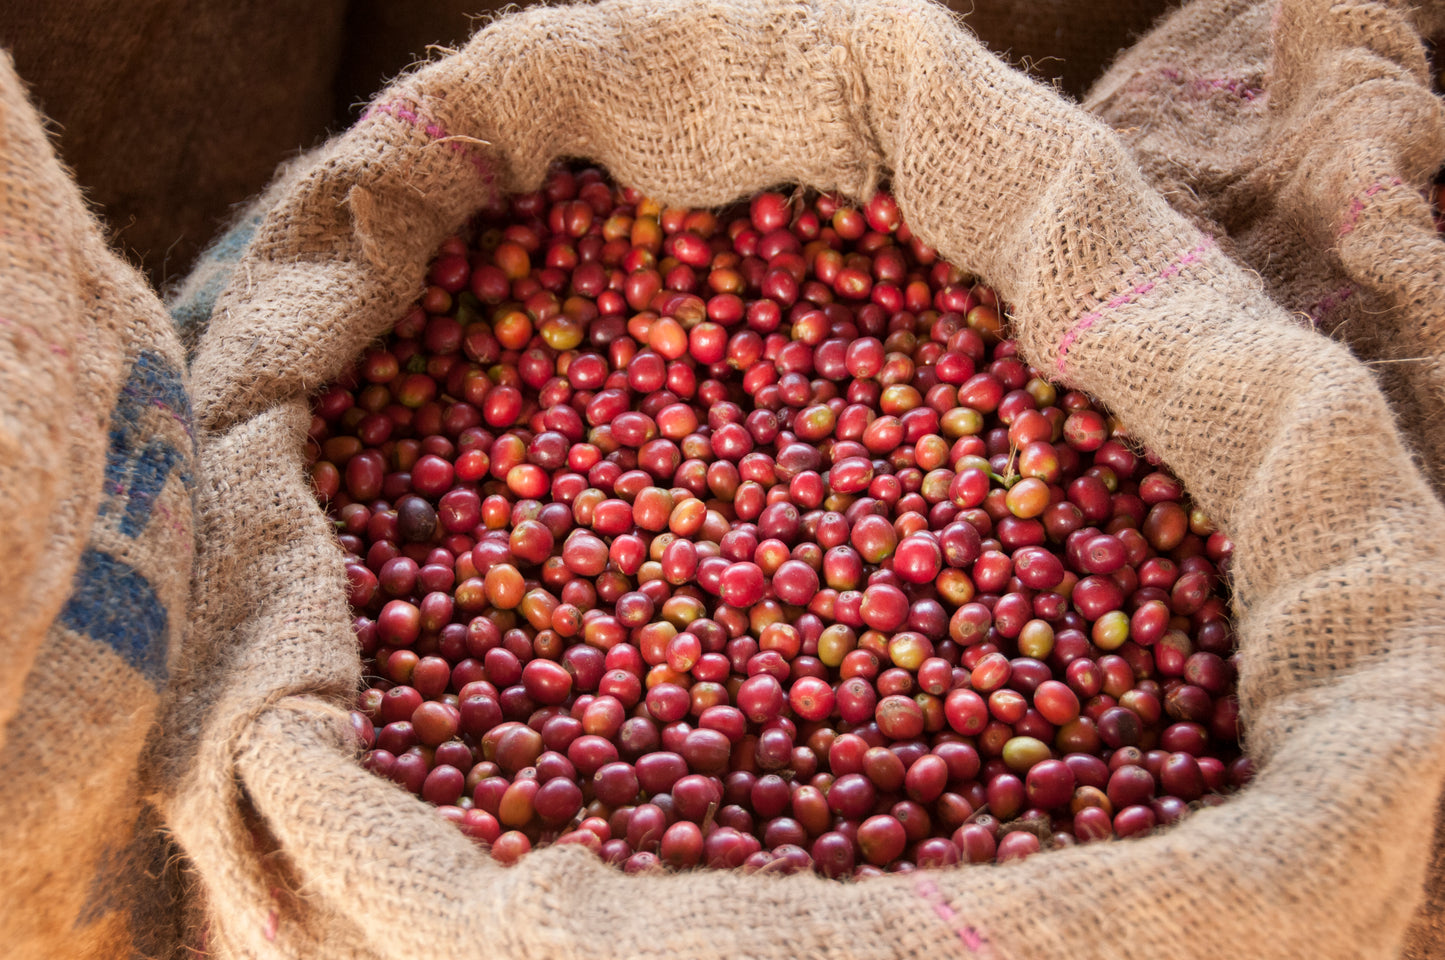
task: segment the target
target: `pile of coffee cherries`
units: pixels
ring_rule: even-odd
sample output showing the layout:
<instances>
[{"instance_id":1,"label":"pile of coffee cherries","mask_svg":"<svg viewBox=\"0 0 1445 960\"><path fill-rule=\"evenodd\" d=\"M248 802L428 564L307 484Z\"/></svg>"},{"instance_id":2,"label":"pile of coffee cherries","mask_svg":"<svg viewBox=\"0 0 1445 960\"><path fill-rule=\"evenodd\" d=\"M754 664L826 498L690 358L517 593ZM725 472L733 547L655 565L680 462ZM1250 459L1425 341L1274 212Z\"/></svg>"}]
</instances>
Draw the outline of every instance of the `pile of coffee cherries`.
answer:
<instances>
[{"instance_id":1,"label":"pile of coffee cherries","mask_svg":"<svg viewBox=\"0 0 1445 960\"><path fill-rule=\"evenodd\" d=\"M849 876L1024 857L1042 849L1146 834L1248 781L1253 769L1238 747L1233 641L1222 577L1232 547L1171 476L1086 395L1057 388L1016 354L997 295L912 236L887 192L855 206L838 197L763 193L732 213L667 208L591 169L556 169L539 192L516 196L440 247L421 299L341 382L314 398L310 474L345 551L354 626L368 677L352 719L369 769L424 799L504 864L545 842L581 844L628 871L705 866Z\"/></svg>"}]
</instances>

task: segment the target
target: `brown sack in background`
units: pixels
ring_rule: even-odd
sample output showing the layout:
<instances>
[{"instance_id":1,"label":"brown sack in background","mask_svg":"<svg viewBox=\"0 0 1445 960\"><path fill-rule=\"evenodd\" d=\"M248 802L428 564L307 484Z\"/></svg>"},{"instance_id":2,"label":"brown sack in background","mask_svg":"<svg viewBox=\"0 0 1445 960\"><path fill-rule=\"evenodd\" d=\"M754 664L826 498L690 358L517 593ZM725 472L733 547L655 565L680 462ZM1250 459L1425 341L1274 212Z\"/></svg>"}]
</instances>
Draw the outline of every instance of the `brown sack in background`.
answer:
<instances>
[{"instance_id":1,"label":"brown sack in background","mask_svg":"<svg viewBox=\"0 0 1445 960\"><path fill-rule=\"evenodd\" d=\"M1445 557L1445 512L1411 462L1372 375L1341 346L1291 320L1251 276L1153 191L1107 127L993 58L941 8L915 0L613 3L531 10L493 24L456 56L427 66L382 93L356 127L291 168L258 205L233 274L222 287L193 368L201 443L195 616L167 721L164 814L195 868L217 957L473 955L548 958L724 957L1263 958L1395 957L1423 890L1432 819L1445 769ZM1150 838L1054 851L1015 864L891 876L859 884L709 871L628 877L578 850L540 850L505 870L413 796L359 768L346 716L360 678L340 552L303 467L310 395L353 363L419 293L435 245L499 193L535 188L554 156L586 156L670 205L716 205L789 181L863 197L887 176L915 232L951 259L986 276L1012 304L1024 356L1065 383L1099 397L1179 473L1198 502L1232 537L1242 716L1259 777L1239 795Z\"/></svg>"},{"instance_id":2,"label":"brown sack in background","mask_svg":"<svg viewBox=\"0 0 1445 960\"><path fill-rule=\"evenodd\" d=\"M1081 2L1077 0L948 0L948 7L965 16L963 21L989 49L1043 82L1056 85L1061 92L1077 100L1119 54L1142 36L1159 16L1179 0L1128 0L1124 2Z\"/></svg>"},{"instance_id":3,"label":"brown sack in background","mask_svg":"<svg viewBox=\"0 0 1445 960\"><path fill-rule=\"evenodd\" d=\"M1270 295L1306 323L1348 344L1375 372L1410 438L1417 459L1438 490L1445 489L1445 247L1434 226L1425 191L1445 161L1445 105L1434 95L1422 37L1442 28L1442 4L1420 8L1391 0L1342 4L1316 0L1196 0L1174 14L1119 60L1089 93L1084 106L1115 127L1149 180L1171 203L1262 277Z\"/></svg>"},{"instance_id":4,"label":"brown sack in background","mask_svg":"<svg viewBox=\"0 0 1445 960\"><path fill-rule=\"evenodd\" d=\"M42 113L55 124L60 156L102 216L117 245L145 269L155 287L182 273L235 205L261 189L282 160L315 143L334 122L333 84L343 45L344 0L227 0L129 0L120 4L86 0L51 2L0 3L0 43L11 52L19 75L29 85Z\"/></svg>"},{"instance_id":5,"label":"brown sack in background","mask_svg":"<svg viewBox=\"0 0 1445 960\"><path fill-rule=\"evenodd\" d=\"M0 54L0 504L0 594L8 603L0 624L0 764L0 928L7 958L167 956L178 944L178 918L168 883L168 851L148 803L140 761L186 621L193 538L191 495L194 452L183 356L165 311L142 277L112 253L76 187L60 164L8 58Z\"/></svg>"},{"instance_id":6,"label":"brown sack in background","mask_svg":"<svg viewBox=\"0 0 1445 960\"><path fill-rule=\"evenodd\" d=\"M1070 96L1080 98L1114 58L1146 32L1156 19L1179 0L1119 0L1107 3L1083 3L1078 0L947 0L947 4L991 51ZM347 8L345 45L337 76L338 114L333 122L344 125L356 116L351 109L362 96L369 96L432 45L458 47L506 5L496 0L426 0L403 4L379 0L352 0ZM536 0L511 5L524 8Z\"/></svg>"},{"instance_id":7,"label":"brown sack in background","mask_svg":"<svg viewBox=\"0 0 1445 960\"><path fill-rule=\"evenodd\" d=\"M193 0L130 0L121 4L70 0L65 3L0 3L0 45L9 49L41 108L57 125L60 153L122 247L143 267L158 288L188 273L193 259L229 217L229 210L263 189L280 163L356 121L359 105L433 46L459 46L505 3L500 0L300 0L236 0L222 4ZM1084 6L1072 0L951 0L989 47L1078 97L1112 57L1146 29L1167 4L1166 0L1141 0Z\"/></svg>"}]
</instances>

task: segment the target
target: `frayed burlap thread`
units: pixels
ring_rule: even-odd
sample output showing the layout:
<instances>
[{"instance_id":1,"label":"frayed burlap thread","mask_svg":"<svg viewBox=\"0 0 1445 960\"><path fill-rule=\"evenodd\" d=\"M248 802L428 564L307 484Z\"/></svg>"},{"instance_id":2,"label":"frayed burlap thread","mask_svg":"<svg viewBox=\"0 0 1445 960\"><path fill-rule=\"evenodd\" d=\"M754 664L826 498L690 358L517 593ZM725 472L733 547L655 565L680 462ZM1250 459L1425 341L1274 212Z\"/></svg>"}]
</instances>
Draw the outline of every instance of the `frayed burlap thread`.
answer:
<instances>
[{"instance_id":1,"label":"frayed burlap thread","mask_svg":"<svg viewBox=\"0 0 1445 960\"><path fill-rule=\"evenodd\" d=\"M1251 275L1153 189L1109 128L991 57L945 10L919 0L612 3L533 10L492 23L457 54L422 68L384 91L359 123L287 173L211 315L192 368L201 441L195 621L168 719L166 820L195 866L209 919L208 948L219 957L487 955L520 958L781 957L862 958L1355 958L1395 956L1421 891L1445 755L1445 567L1439 553L1445 513L1410 460L1374 377L1340 345L1295 323ZM420 292L435 245L502 193L536 188L554 157L588 157L668 204L716 205L789 182L861 196L887 177L915 231L947 256L989 278L1013 306L1023 353L1063 382L1101 397L1139 439L1178 470L1201 506L1233 536L1243 715L1259 778L1232 800L1147 839L1054 851L1016 864L894 876L858 884L717 872L625 877L578 850L545 849L501 869L415 798L358 767L344 717L359 677L339 550L310 490L303 462L310 393L347 368Z\"/></svg>"},{"instance_id":2,"label":"frayed burlap thread","mask_svg":"<svg viewBox=\"0 0 1445 960\"><path fill-rule=\"evenodd\" d=\"M56 153L7 56L0 55L0 504L0 590L8 609L0 623L0 652L7 665L0 683L0 922L6 956L16 958L170 956L179 942L170 890L169 849L147 794L142 754L186 622L193 543L190 490L194 455L183 355L162 305L138 273L114 254Z\"/></svg>"}]
</instances>

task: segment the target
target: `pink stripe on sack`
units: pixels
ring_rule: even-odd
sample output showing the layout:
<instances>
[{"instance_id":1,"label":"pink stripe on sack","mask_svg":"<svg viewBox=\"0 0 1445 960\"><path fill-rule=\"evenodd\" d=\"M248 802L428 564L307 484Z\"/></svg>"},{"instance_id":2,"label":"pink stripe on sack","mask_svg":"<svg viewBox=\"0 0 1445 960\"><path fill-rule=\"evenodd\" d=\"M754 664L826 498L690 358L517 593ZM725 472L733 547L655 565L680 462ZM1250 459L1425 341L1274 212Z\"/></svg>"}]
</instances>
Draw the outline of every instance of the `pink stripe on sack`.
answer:
<instances>
[{"instance_id":1,"label":"pink stripe on sack","mask_svg":"<svg viewBox=\"0 0 1445 960\"><path fill-rule=\"evenodd\" d=\"M963 945L969 952L987 956L991 955L987 941L976 928L970 925L962 925L957 913L947 901L941 890L927 876L919 876L915 883L915 889L919 897L929 903L938 917L953 930Z\"/></svg>"},{"instance_id":2,"label":"pink stripe on sack","mask_svg":"<svg viewBox=\"0 0 1445 960\"><path fill-rule=\"evenodd\" d=\"M64 253L64 248L53 236L35 231L25 230L18 230L5 227L0 229L0 238L18 240L28 247L45 249L54 257L58 258Z\"/></svg>"},{"instance_id":3,"label":"pink stripe on sack","mask_svg":"<svg viewBox=\"0 0 1445 960\"><path fill-rule=\"evenodd\" d=\"M38 340L54 355L66 357L70 357L70 351L60 344L46 339L37 327L33 325L14 320L4 316L0 316L0 328L14 329L32 336Z\"/></svg>"},{"instance_id":4,"label":"pink stripe on sack","mask_svg":"<svg viewBox=\"0 0 1445 960\"><path fill-rule=\"evenodd\" d=\"M1346 285L1320 299L1308 313L1312 327L1318 329L1327 315L1352 296L1355 292L1355 288L1350 285Z\"/></svg>"},{"instance_id":5,"label":"pink stripe on sack","mask_svg":"<svg viewBox=\"0 0 1445 960\"><path fill-rule=\"evenodd\" d=\"M263 937L269 942L274 942L279 930L280 919L278 910L273 907L267 914L262 929ZM269 891L273 903L279 902L283 892L280 888L274 887Z\"/></svg>"},{"instance_id":6,"label":"pink stripe on sack","mask_svg":"<svg viewBox=\"0 0 1445 960\"><path fill-rule=\"evenodd\" d=\"M1402 180L1393 177L1386 180L1377 182L1365 190L1362 195L1354 197L1338 231L1338 236L1344 236L1353 231L1357 225L1360 216L1363 212L1366 205L1365 201L1388 188L1402 185Z\"/></svg>"},{"instance_id":7,"label":"pink stripe on sack","mask_svg":"<svg viewBox=\"0 0 1445 960\"><path fill-rule=\"evenodd\" d=\"M175 421L185 427L188 434L191 432L190 424L185 416L171 408L163 399L155 398L150 401L149 405L162 410Z\"/></svg>"},{"instance_id":8,"label":"pink stripe on sack","mask_svg":"<svg viewBox=\"0 0 1445 960\"><path fill-rule=\"evenodd\" d=\"M1156 285L1176 275L1185 267L1198 261L1214 244L1213 239L1206 239L1196 247L1169 264L1151 279L1140 283L1128 291L1117 295L1095 310L1081 316L1062 337L1058 348L1056 366L1061 375L1066 373L1068 351L1079 337L1101 319L1105 313L1133 302L1152 291Z\"/></svg>"},{"instance_id":9,"label":"pink stripe on sack","mask_svg":"<svg viewBox=\"0 0 1445 960\"><path fill-rule=\"evenodd\" d=\"M1221 91L1226 92L1242 100L1252 101L1266 93L1263 87L1244 78L1227 76L1189 78L1182 71L1171 67L1162 67L1155 70L1153 75L1143 74L1134 78L1133 85L1151 88L1155 86L1155 77L1171 81L1183 87L1185 91L1198 97L1205 97Z\"/></svg>"},{"instance_id":10,"label":"pink stripe on sack","mask_svg":"<svg viewBox=\"0 0 1445 960\"><path fill-rule=\"evenodd\" d=\"M162 504L155 504L154 508L168 524L171 529L182 538L178 548L188 558L192 550L190 531L182 521L177 518Z\"/></svg>"},{"instance_id":11,"label":"pink stripe on sack","mask_svg":"<svg viewBox=\"0 0 1445 960\"><path fill-rule=\"evenodd\" d=\"M448 139L452 137L442 125L426 117L414 105L402 100L397 100L384 103L375 104L367 110L362 119L366 120L379 113L388 115L422 129L430 139L445 143L448 148L464 156L482 175L485 183L492 184L494 180L494 175L485 160L470 148L470 144L460 139Z\"/></svg>"}]
</instances>

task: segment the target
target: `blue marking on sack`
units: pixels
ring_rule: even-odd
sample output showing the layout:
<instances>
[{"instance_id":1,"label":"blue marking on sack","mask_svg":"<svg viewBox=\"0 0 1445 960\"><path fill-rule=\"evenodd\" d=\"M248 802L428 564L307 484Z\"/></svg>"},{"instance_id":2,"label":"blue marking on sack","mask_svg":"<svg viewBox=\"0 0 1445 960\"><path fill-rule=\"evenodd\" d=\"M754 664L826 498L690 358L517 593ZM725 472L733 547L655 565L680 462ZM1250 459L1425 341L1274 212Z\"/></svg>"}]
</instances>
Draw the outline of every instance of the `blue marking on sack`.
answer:
<instances>
[{"instance_id":1,"label":"blue marking on sack","mask_svg":"<svg viewBox=\"0 0 1445 960\"><path fill-rule=\"evenodd\" d=\"M185 455L162 440L152 439L140 452L130 449L126 432L114 429L111 433L112 452L107 461L106 476L106 492L111 495L104 512L111 512L120 504L125 504L120 526L121 533L134 538L145 529L154 507L155 500L176 464L183 461Z\"/></svg>"},{"instance_id":2,"label":"blue marking on sack","mask_svg":"<svg viewBox=\"0 0 1445 960\"><path fill-rule=\"evenodd\" d=\"M259 214L238 224L221 237L201 255L195 268L197 274L206 271L210 273L192 295L170 307L172 323L188 342L193 344L209 322L216 302L230 281L235 267L253 238L263 219Z\"/></svg>"},{"instance_id":3,"label":"blue marking on sack","mask_svg":"<svg viewBox=\"0 0 1445 960\"><path fill-rule=\"evenodd\" d=\"M129 834L110 841L102 849L97 859L87 896L72 924L72 929L81 930L116 914L123 916L129 928L129 952L121 954L133 960L158 957L174 953L177 940L183 935L180 926L181 914L172 862L175 846L165 833L159 814L150 805L143 805L132 824Z\"/></svg>"},{"instance_id":4,"label":"blue marking on sack","mask_svg":"<svg viewBox=\"0 0 1445 960\"><path fill-rule=\"evenodd\" d=\"M180 371L163 356L155 351L145 350L138 355L130 377L122 390L118 411L136 410L148 406L157 406L165 408L183 420L189 434L190 408L189 400L182 383Z\"/></svg>"},{"instance_id":5,"label":"blue marking on sack","mask_svg":"<svg viewBox=\"0 0 1445 960\"><path fill-rule=\"evenodd\" d=\"M145 411L158 406L180 422L189 437L191 433L191 410L178 369L157 352L143 351L138 357L113 413L105 472L105 492L108 498L100 510L104 516L123 511L119 529L126 536L137 537L148 524L158 496L177 465L182 466L180 478L188 487L192 476L187 468L189 452L181 450L160 437L141 435Z\"/></svg>"},{"instance_id":6,"label":"blue marking on sack","mask_svg":"<svg viewBox=\"0 0 1445 960\"><path fill-rule=\"evenodd\" d=\"M59 614L59 622L73 631L108 645L132 667L158 688L166 678L168 612L147 579L123 561L92 547L83 553L71 586L71 596Z\"/></svg>"},{"instance_id":7,"label":"blue marking on sack","mask_svg":"<svg viewBox=\"0 0 1445 960\"><path fill-rule=\"evenodd\" d=\"M125 537L136 538L145 533L165 485L174 474L189 489L191 485L191 410L179 368L160 353L146 349L137 356L112 414L100 517L119 516L118 529ZM106 644L157 687L166 679L169 612L144 574L92 542L82 555L71 586L71 595L58 620L71 630ZM156 409L179 424L179 431L164 421L157 423ZM187 439L175 444L181 431Z\"/></svg>"}]
</instances>

